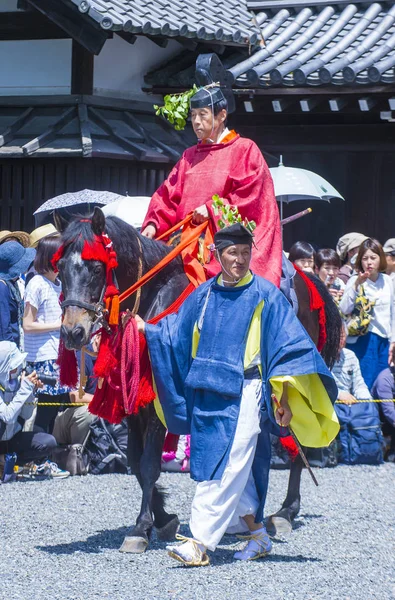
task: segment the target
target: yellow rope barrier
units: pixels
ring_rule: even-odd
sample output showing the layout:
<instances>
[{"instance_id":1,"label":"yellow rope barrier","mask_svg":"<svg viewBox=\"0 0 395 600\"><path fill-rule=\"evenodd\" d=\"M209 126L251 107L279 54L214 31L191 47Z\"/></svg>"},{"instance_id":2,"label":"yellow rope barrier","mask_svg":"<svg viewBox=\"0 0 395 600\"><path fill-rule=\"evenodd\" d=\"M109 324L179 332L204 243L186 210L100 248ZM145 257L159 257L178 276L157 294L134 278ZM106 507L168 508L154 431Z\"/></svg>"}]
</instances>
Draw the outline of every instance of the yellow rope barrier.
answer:
<instances>
[{"instance_id":1,"label":"yellow rope barrier","mask_svg":"<svg viewBox=\"0 0 395 600\"><path fill-rule=\"evenodd\" d=\"M356 400L352 402L352 404L359 403L384 403L395 402L395 399L354 399ZM340 400L336 400L335 403L338 404L349 404L349 402L342 401Z\"/></svg>"}]
</instances>

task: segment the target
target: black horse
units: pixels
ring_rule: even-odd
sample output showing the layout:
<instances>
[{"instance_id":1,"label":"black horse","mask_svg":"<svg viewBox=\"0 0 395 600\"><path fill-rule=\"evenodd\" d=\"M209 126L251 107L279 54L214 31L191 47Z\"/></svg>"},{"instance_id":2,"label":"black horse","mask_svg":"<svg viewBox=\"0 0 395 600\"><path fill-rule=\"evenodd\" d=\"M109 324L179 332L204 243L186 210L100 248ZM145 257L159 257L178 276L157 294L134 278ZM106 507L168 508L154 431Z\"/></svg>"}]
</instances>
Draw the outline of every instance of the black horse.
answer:
<instances>
[{"instance_id":1,"label":"black horse","mask_svg":"<svg viewBox=\"0 0 395 600\"><path fill-rule=\"evenodd\" d=\"M125 290L136 281L140 265L144 274L158 263L170 250L165 244L141 236L135 229L116 217L105 218L101 210L96 208L91 219L74 220L63 230L62 239L65 249L63 256L58 265L63 287L64 298L68 305L65 309L61 336L67 348L79 350L89 342L93 324L97 316L93 307L100 301L105 284L105 268L101 262L81 259L81 252L85 241L92 241L95 234L100 235L105 232L113 242L118 259L117 276L120 290ZM142 501L140 513L134 525L121 546L121 551L139 553L144 552L148 544L152 528L156 528L159 539L164 540L173 539L179 526L178 515L166 513L163 495L156 485L161 470L161 456L166 430L156 414L154 407L151 403L136 415L128 416L129 430L129 459L132 471L136 476L142 489ZM188 284L181 259L177 257L142 288L139 313L145 320L159 314L175 301ZM300 507L300 484L302 463L299 458L292 463L287 496L280 511L271 517L273 526L280 530L289 528ZM295 280L295 288L298 296L300 320L314 341L318 341L318 318L316 313L310 311L309 295L305 283L298 275ZM333 327L329 328L325 360L329 363L334 361L339 343L340 327L338 312L326 289L322 285L329 312L327 317L333 321ZM123 304L124 309L132 309L136 298L132 296ZM77 304L85 304L85 308L70 304L70 299L78 299ZM62 231L62 224L57 219L57 228Z\"/></svg>"}]
</instances>

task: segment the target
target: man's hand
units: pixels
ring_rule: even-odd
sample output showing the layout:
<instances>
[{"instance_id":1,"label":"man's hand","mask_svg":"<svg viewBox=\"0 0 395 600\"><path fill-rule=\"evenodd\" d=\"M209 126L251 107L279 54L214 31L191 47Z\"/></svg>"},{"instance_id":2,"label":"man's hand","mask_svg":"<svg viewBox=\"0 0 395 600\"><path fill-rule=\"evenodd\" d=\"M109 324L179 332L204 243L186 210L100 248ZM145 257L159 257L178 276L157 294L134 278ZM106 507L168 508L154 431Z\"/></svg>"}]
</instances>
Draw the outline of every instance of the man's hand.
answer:
<instances>
[{"instance_id":1,"label":"man's hand","mask_svg":"<svg viewBox=\"0 0 395 600\"><path fill-rule=\"evenodd\" d=\"M277 408L275 412L275 417L277 424L283 427L287 427L290 423L293 415L288 403L288 382L285 382L283 388L283 395L279 403L277 399L273 393L272 398L277 405Z\"/></svg>"},{"instance_id":2,"label":"man's hand","mask_svg":"<svg viewBox=\"0 0 395 600\"><path fill-rule=\"evenodd\" d=\"M144 334L145 332L145 323L143 319L138 315L135 315L135 319L137 324L137 328L139 332Z\"/></svg>"},{"instance_id":3,"label":"man's hand","mask_svg":"<svg viewBox=\"0 0 395 600\"><path fill-rule=\"evenodd\" d=\"M355 397L352 394L345 391L339 391L338 396L338 400L345 404L350 405L355 404L357 401Z\"/></svg>"},{"instance_id":4,"label":"man's hand","mask_svg":"<svg viewBox=\"0 0 395 600\"><path fill-rule=\"evenodd\" d=\"M195 209L193 215L192 220L194 224L200 224L209 219L209 213L206 205L204 204L199 207Z\"/></svg>"},{"instance_id":5,"label":"man's hand","mask_svg":"<svg viewBox=\"0 0 395 600\"><path fill-rule=\"evenodd\" d=\"M155 237L156 233L156 227L152 224L148 224L141 233L141 235L149 238L152 239Z\"/></svg>"},{"instance_id":6,"label":"man's hand","mask_svg":"<svg viewBox=\"0 0 395 600\"><path fill-rule=\"evenodd\" d=\"M393 366L395 363L395 342L391 342L389 349L388 362L389 366Z\"/></svg>"}]
</instances>

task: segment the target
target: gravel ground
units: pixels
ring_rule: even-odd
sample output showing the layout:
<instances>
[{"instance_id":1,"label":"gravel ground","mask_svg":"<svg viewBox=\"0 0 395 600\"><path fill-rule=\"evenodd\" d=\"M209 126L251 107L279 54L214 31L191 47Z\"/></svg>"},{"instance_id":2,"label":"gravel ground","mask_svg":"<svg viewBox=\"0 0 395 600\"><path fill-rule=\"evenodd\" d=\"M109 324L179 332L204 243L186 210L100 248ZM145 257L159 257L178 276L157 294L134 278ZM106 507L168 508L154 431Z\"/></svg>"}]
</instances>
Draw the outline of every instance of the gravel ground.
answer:
<instances>
[{"instance_id":1,"label":"gravel ground","mask_svg":"<svg viewBox=\"0 0 395 600\"><path fill-rule=\"evenodd\" d=\"M154 539L145 555L120 554L118 549L128 528L137 514L141 494L133 477L116 475L76 477L61 481L19 482L0 486L1 517L0 530L0 600L135 600L255 599L288 600L389 600L395 598L394 506L395 490L395 465L386 464L379 467L342 467L315 471L320 484L316 489L307 474L302 477L302 509L291 537L275 540L272 554L265 559L247 564L231 560L237 539L227 535L211 559L211 567L187 569L168 557L163 544ZM186 533L190 505L195 485L186 474L163 474L160 480L169 492L168 508L179 514L182 522L182 533ZM266 511L275 511L285 495L288 472L273 471Z\"/></svg>"}]
</instances>

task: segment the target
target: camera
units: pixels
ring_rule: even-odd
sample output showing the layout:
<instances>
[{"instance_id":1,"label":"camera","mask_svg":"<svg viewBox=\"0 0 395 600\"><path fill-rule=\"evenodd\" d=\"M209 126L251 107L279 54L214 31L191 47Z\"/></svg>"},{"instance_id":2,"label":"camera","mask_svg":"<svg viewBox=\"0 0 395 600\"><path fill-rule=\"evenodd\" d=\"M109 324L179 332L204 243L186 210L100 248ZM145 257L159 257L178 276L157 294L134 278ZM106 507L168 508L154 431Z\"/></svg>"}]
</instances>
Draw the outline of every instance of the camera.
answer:
<instances>
[{"instance_id":1,"label":"camera","mask_svg":"<svg viewBox=\"0 0 395 600\"><path fill-rule=\"evenodd\" d=\"M55 386L57 382L57 378L55 376L51 375L45 373L40 371L36 371L37 376L40 381L45 385L50 385L48 386L54 387ZM30 375L35 369L31 366L27 366L25 370L26 375Z\"/></svg>"}]
</instances>

